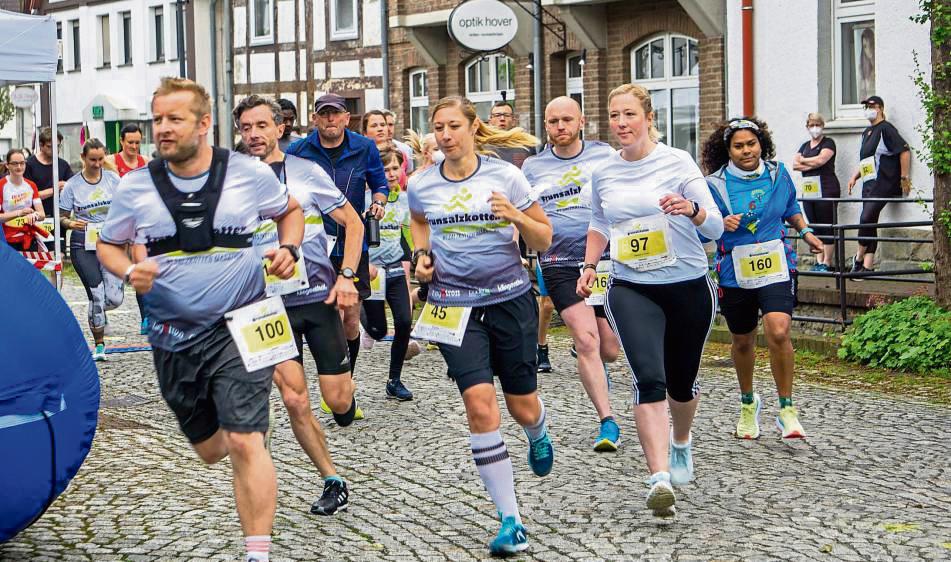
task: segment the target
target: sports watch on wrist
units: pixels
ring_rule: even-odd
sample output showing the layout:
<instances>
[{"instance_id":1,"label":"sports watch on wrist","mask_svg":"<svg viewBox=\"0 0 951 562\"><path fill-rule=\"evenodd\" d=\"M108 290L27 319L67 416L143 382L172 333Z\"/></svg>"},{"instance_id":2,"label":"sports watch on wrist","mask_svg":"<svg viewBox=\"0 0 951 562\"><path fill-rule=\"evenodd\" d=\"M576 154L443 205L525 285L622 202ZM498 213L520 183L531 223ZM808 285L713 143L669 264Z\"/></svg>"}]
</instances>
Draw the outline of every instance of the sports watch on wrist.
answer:
<instances>
[{"instance_id":1,"label":"sports watch on wrist","mask_svg":"<svg viewBox=\"0 0 951 562\"><path fill-rule=\"evenodd\" d=\"M300 260L301 255L298 247L292 244L281 244L280 247L288 250L291 254L295 261L296 262Z\"/></svg>"},{"instance_id":2,"label":"sports watch on wrist","mask_svg":"<svg viewBox=\"0 0 951 562\"><path fill-rule=\"evenodd\" d=\"M344 267L339 271L339 275L340 275L346 279L355 280L355 273L353 269L348 267Z\"/></svg>"},{"instance_id":3,"label":"sports watch on wrist","mask_svg":"<svg viewBox=\"0 0 951 562\"><path fill-rule=\"evenodd\" d=\"M701 208L698 202L696 201L691 201L691 202L693 206L693 212L690 216L691 219L696 217L699 213L700 208Z\"/></svg>"}]
</instances>

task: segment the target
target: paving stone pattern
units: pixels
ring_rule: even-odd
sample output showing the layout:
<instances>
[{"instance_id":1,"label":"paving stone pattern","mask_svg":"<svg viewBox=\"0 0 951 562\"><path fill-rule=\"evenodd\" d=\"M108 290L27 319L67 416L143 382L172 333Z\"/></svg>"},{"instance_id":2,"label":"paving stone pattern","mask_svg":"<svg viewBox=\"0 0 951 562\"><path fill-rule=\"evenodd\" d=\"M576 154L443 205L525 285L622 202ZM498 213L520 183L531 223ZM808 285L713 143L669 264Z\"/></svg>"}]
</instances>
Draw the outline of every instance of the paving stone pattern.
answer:
<instances>
[{"instance_id":1,"label":"paving stone pattern","mask_svg":"<svg viewBox=\"0 0 951 562\"><path fill-rule=\"evenodd\" d=\"M783 444L772 422L777 409L772 382L763 376L756 384L764 396L763 435L757 442L731 438L738 411L737 389L729 361L709 356L702 369L703 399L694 433L697 481L678 491L678 517L663 523L644 510L646 468L634 431L628 370L614 367L612 401L622 429L622 449L616 454L595 454L590 449L596 429L595 414L580 385L566 339L554 338L551 345L556 372L539 377L557 453L554 471L547 478L534 478L526 463L526 437L506 413L502 431L515 465L518 498L532 546L520 560L951 560L951 474L947 441L951 410L862 392L799 386L796 397L809 440ZM278 406L272 451L280 482L272 555L274 560L473 560L487 558L486 544L497 529L497 519L471 459L462 403L437 351L427 352L406 364L404 380L417 397L409 403L385 400L388 343L361 353L358 364L359 401L368 418L344 429L320 413L337 466L353 487L350 510L330 518L309 515L309 506L321 491L321 480L293 438L285 411ZM244 554L234 505L229 463L206 467L196 458L159 395L149 353L116 354L100 365L103 405L99 429L90 456L67 490L37 523L0 549L0 560L237 560ZM113 346L142 345L135 302L130 292L123 307L110 315ZM85 295L77 283L68 283L65 296L85 329ZM306 360L313 402L317 405L316 377L311 359Z\"/></svg>"}]
</instances>

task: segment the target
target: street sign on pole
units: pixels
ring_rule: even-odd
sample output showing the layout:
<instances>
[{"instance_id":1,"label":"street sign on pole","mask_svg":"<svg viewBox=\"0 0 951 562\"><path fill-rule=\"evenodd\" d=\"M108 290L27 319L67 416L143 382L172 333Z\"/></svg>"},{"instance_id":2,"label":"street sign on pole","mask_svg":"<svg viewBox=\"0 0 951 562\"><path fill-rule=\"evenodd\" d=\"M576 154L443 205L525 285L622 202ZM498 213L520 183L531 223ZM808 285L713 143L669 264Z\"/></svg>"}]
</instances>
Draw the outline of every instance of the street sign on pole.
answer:
<instances>
[{"instance_id":1,"label":"street sign on pole","mask_svg":"<svg viewBox=\"0 0 951 562\"><path fill-rule=\"evenodd\" d=\"M11 94L11 101L16 108L21 109L31 108L36 103L38 96L33 86L20 86L15 88Z\"/></svg>"}]
</instances>

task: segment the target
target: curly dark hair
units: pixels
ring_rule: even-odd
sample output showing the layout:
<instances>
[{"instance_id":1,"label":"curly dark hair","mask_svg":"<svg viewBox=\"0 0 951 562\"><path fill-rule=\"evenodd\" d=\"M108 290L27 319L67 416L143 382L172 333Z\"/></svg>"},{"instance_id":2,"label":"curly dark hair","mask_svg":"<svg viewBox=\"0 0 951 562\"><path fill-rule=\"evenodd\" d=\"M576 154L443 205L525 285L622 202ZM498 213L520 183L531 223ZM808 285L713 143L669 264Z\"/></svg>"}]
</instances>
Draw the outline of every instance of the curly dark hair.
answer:
<instances>
[{"instance_id":1,"label":"curly dark hair","mask_svg":"<svg viewBox=\"0 0 951 562\"><path fill-rule=\"evenodd\" d=\"M775 147L770 130L765 122L753 117L740 117L721 122L704 143L701 150L701 166L705 174L713 174L729 162L728 140L736 131L729 132L727 140L723 135L728 131L730 123L741 119L751 121L759 127L759 131L752 130L759 140L762 149L761 160L772 160L775 156Z\"/></svg>"}]
</instances>

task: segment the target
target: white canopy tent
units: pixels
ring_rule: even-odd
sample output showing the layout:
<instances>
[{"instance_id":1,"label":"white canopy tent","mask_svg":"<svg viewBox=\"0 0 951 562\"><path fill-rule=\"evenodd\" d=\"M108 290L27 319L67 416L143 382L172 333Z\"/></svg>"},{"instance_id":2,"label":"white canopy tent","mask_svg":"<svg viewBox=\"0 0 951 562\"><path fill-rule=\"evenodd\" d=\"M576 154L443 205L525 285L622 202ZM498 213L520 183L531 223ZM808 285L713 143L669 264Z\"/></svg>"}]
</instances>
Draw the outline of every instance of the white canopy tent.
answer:
<instances>
[{"instance_id":1,"label":"white canopy tent","mask_svg":"<svg viewBox=\"0 0 951 562\"><path fill-rule=\"evenodd\" d=\"M0 86L4 87L19 84L49 83L50 122L54 141L52 145L52 159L53 187L58 186L58 144L55 140L58 132L56 116L56 93L55 81L59 55L59 50L55 19L51 16L38 16L0 10ZM61 263L59 204L59 189L54 189L54 252L56 264ZM61 272L57 269L57 287L60 286Z\"/></svg>"}]
</instances>

